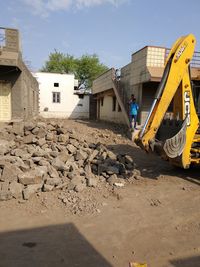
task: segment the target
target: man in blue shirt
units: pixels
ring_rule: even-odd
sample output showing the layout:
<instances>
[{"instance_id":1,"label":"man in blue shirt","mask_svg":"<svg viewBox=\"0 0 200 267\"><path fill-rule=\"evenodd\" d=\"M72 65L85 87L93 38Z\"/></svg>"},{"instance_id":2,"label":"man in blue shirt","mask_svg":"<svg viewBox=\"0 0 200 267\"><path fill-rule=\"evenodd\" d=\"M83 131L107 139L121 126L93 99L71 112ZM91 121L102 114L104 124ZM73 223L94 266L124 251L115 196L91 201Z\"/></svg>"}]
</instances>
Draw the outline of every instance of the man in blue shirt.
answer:
<instances>
[{"instance_id":1,"label":"man in blue shirt","mask_svg":"<svg viewBox=\"0 0 200 267\"><path fill-rule=\"evenodd\" d=\"M131 98L129 102L129 107L130 123L130 128L133 129L133 122L134 124L134 129L136 129L137 117L138 112L139 108L138 103L137 105L136 100L133 94L132 93Z\"/></svg>"}]
</instances>

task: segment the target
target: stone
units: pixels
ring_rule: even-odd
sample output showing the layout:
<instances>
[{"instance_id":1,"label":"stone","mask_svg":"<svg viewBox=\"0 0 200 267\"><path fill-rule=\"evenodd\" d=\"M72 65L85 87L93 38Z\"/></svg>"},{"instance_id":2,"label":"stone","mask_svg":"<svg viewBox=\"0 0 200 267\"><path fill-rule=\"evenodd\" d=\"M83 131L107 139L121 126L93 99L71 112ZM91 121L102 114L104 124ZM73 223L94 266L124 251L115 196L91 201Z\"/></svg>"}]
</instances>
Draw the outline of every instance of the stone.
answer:
<instances>
[{"instance_id":1,"label":"stone","mask_svg":"<svg viewBox=\"0 0 200 267\"><path fill-rule=\"evenodd\" d=\"M12 195L10 191L0 191L0 201L6 201L12 199Z\"/></svg>"},{"instance_id":2,"label":"stone","mask_svg":"<svg viewBox=\"0 0 200 267\"><path fill-rule=\"evenodd\" d=\"M43 180L43 178L42 180L44 174L43 174L41 170L41 173L39 169L34 169L36 170L30 170L32 171L28 172L18 175L19 182L24 185L41 184Z\"/></svg>"},{"instance_id":3,"label":"stone","mask_svg":"<svg viewBox=\"0 0 200 267\"><path fill-rule=\"evenodd\" d=\"M66 147L68 151L72 154L74 154L76 152L77 148L71 144L68 144Z\"/></svg>"},{"instance_id":4,"label":"stone","mask_svg":"<svg viewBox=\"0 0 200 267\"><path fill-rule=\"evenodd\" d=\"M87 181L87 185L90 187L96 187L97 186L99 181L98 178L93 175L92 176L86 177Z\"/></svg>"},{"instance_id":5,"label":"stone","mask_svg":"<svg viewBox=\"0 0 200 267\"><path fill-rule=\"evenodd\" d=\"M131 156L127 155L125 155L125 163L129 164L133 164L133 160Z\"/></svg>"},{"instance_id":6,"label":"stone","mask_svg":"<svg viewBox=\"0 0 200 267\"><path fill-rule=\"evenodd\" d=\"M42 159L37 163L41 166L49 166L51 164L46 160Z\"/></svg>"},{"instance_id":7,"label":"stone","mask_svg":"<svg viewBox=\"0 0 200 267\"><path fill-rule=\"evenodd\" d=\"M56 157L56 158L52 160L51 164L55 169L60 171L65 170L65 164L61 159L60 161L59 157Z\"/></svg>"},{"instance_id":8,"label":"stone","mask_svg":"<svg viewBox=\"0 0 200 267\"><path fill-rule=\"evenodd\" d=\"M31 131L35 126L35 124L33 122L29 121L28 121L24 123L24 131Z\"/></svg>"},{"instance_id":9,"label":"stone","mask_svg":"<svg viewBox=\"0 0 200 267\"><path fill-rule=\"evenodd\" d=\"M116 153L115 155L112 151L108 151L107 154L108 157L112 160L116 161L117 159Z\"/></svg>"},{"instance_id":10,"label":"stone","mask_svg":"<svg viewBox=\"0 0 200 267\"><path fill-rule=\"evenodd\" d=\"M22 172L17 166L13 164L8 163L4 166L2 174L0 178L1 181L7 181L11 182L13 181L17 181L18 177L18 175L22 173Z\"/></svg>"},{"instance_id":11,"label":"stone","mask_svg":"<svg viewBox=\"0 0 200 267\"><path fill-rule=\"evenodd\" d=\"M111 175L113 176L109 176L111 177L107 179L107 182L112 186L116 183L120 183L121 181L122 180L118 178L116 174Z\"/></svg>"},{"instance_id":12,"label":"stone","mask_svg":"<svg viewBox=\"0 0 200 267\"><path fill-rule=\"evenodd\" d=\"M12 132L17 135L22 136L24 135L24 122L20 121L16 122L13 122Z\"/></svg>"},{"instance_id":13,"label":"stone","mask_svg":"<svg viewBox=\"0 0 200 267\"><path fill-rule=\"evenodd\" d=\"M141 176L141 174L140 170L136 169L134 169L133 174L133 176Z\"/></svg>"},{"instance_id":14,"label":"stone","mask_svg":"<svg viewBox=\"0 0 200 267\"><path fill-rule=\"evenodd\" d=\"M45 184L44 183L43 190L45 192L49 192L53 190L54 186L53 185Z\"/></svg>"},{"instance_id":15,"label":"stone","mask_svg":"<svg viewBox=\"0 0 200 267\"><path fill-rule=\"evenodd\" d=\"M34 138L32 134L31 134L24 136L23 139L24 144L32 144L34 142Z\"/></svg>"},{"instance_id":16,"label":"stone","mask_svg":"<svg viewBox=\"0 0 200 267\"><path fill-rule=\"evenodd\" d=\"M40 140L40 138L44 138L46 136L46 132L45 128L40 128L37 134L37 136Z\"/></svg>"},{"instance_id":17,"label":"stone","mask_svg":"<svg viewBox=\"0 0 200 267\"><path fill-rule=\"evenodd\" d=\"M119 166L115 165L113 166L109 165L108 167L107 165L106 171L109 175L112 174L119 174Z\"/></svg>"},{"instance_id":18,"label":"stone","mask_svg":"<svg viewBox=\"0 0 200 267\"><path fill-rule=\"evenodd\" d=\"M82 150L80 150L82 149L78 150L75 156L75 159L76 161L85 160L88 158L88 154Z\"/></svg>"},{"instance_id":19,"label":"stone","mask_svg":"<svg viewBox=\"0 0 200 267\"><path fill-rule=\"evenodd\" d=\"M58 142L65 143L69 140L69 136L64 134L60 134L59 136L58 134L57 140Z\"/></svg>"},{"instance_id":20,"label":"stone","mask_svg":"<svg viewBox=\"0 0 200 267\"><path fill-rule=\"evenodd\" d=\"M38 122L37 123L37 127L46 129L47 128L47 124L44 122L40 122L42 121Z\"/></svg>"},{"instance_id":21,"label":"stone","mask_svg":"<svg viewBox=\"0 0 200 267\"><path fill-rule=\"evenodd\" d=\"M31 196L40 191L43 185L44 184L31 184L33 185L28 185L23 191L23 198L26 200L28 200Z\"/></svg>"},{"instance_id":22,"label":"stone","mask_svg":"<svg viewBox=\"0 0 200 267\"><path fill-rule=\"evenodd\" d=\"M60 185L62 183L61 179L57 177L58 178L48 178L45 182L45 184L49 185L54 186Z\"/></svg>"},{"instance_id":23,"label":"stone","mask_svg":"<svg viewBox=\"0 0 200 267\"><path fill-rule=\"evenodd\" d=\"M8 153L10 149L9 146L9 142L5 140L1 140L0 138L0 155L4 155Z\"/></svg>"},{"instance_id":24,"label":"stone","mask_svg":"<svg viewBox=\"0 0 200 267\"><path fill-rule=\"evenodd\" d=\"M49 165L48 168L48 173L51 178L58 178L59 176L58 172L57 171L53 166Z\"/></svg>"},{"instance_id":25,"label":"stone","mask_svg":"<svg viewBox=\"0 0 200 267\"><path fill-rule=\"evenodd\" d=\"M36 135L40 132L39 131L40 128L36 126L31 132L35 135Z\"/></svg>"},{"instance_id":26,"label":"stone","mask_svg":"<svg viewBox=\"0 0 200 267\"><path fill-rule=\"evenodd\" d=\"M46 142L45 138L41 138L36 142L41 148L45 143L46 145Z\"/></svg>"},{"instance_id":27,"label":"stone","mask_svg":"<svg viewBox=\"0 0 200 267\"><path fill-rule=\"evenodd\" d=\"M60 151L58 158L65 163L71 158L71 155L69 155L68 151L62 151L61 153Z\"/></svg>"},{"instance_id":28,"label":"stone","mask_svg":"<svg viewBox=\"0 0 200 267\"><path fill-rule=\"evenodd\" d=\"M15 156L20 157L21 157L27 152L23 150L18 148L19 149L16 149L13 151Z\"/></svg>"},{"instance_id":29,"label":"stone","mask_svg":"<svg viewBox=\"0 0 200 267\"><path fill-rule=\"evenodd\" d=\"M82 192L86 187L86 185L84 184L79 184L75 186L74 190L77 192Z\"/></svg>"},{"instance_id":30,"label":"stone","mask_svg":"<svg viewBox=\"0 0 200 267\"><path fill-rule=\"evenodd\" d=\"M47 133L46 138L47 141L53 141L55 138L53 133Z\"/></svg>"},{"instance_id":31,"label":"stone","mask_svg":"<svg viewBox=\"0 0 200 267\"><path fill-rule=\"evenodd\" d=\"M12 197L16 198L14 199L22 198L22 193L24 186L21 184L15 181L14 181L10 183L9 188L9 189L11 193Z\"/></svg>"},{"instance_id":32,"label":"stone","mask_svg":"<svg viewBox=\"0 0 200 267\"><path fill-rule=\"evenodd\" d=\"M96 157L99 153L99 151L95 149L91 154L88 159L89 163L90 162L94 159L96 158Z\"/></svg>"},{"instance_id":33,"label":"stone","mask_svg":"<svg viewBox=\"0 0 200 267\"><path fill-rule=\"evenodd\" d=\"M68 189L72 190L75 189L75 188L77 185L79 189L79 185L84 184L85 182L85 177L83 176L76 175L78 176L74 176L71 180L68 186Z\"/></svg>"},{"instance_id":34,"label":"stone","mask_svg":"<svg viewBox=\"0 0 200 267\"><path fill-rule=\"evenodd\" d=\"M56 129L57 133L57 135L60 135L65 133L64 129L60 127Z\"/></svg>"}]
</instances>

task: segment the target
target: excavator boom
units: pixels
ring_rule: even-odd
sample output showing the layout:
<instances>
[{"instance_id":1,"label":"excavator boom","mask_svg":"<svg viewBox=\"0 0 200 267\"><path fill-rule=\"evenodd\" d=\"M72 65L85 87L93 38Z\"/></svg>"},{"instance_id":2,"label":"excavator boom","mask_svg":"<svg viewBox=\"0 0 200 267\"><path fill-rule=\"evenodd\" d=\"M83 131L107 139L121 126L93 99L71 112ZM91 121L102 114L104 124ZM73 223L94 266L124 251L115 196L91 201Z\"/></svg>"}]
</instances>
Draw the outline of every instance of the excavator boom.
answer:
<instances>
[{"instance_id":1,"label":"excavator boom","mask_svg":"<svg viewBox=\"0 0 200 267\"><path fill-rule=\"evenodd\" d=\"M196 41L194 35L190 34L180 38L174 43L166 61L164 72L161 81L159 85L151 108L145 123L142 129L136 137L135 142L142 148L148 152L151 151L155 151L160 154L160 155L174 164L188 169L192 161L191 154L192 147L196 137L198 139L197 131L199 124L199 120L195 109L191 84L190 75L190 62L193 56ZM171 105L173 106L173 110L170 114L168 110ZM193 161L198 163L198 156ZM171 119L167 118L169 115Z\"/></svg>"}]
</instances>

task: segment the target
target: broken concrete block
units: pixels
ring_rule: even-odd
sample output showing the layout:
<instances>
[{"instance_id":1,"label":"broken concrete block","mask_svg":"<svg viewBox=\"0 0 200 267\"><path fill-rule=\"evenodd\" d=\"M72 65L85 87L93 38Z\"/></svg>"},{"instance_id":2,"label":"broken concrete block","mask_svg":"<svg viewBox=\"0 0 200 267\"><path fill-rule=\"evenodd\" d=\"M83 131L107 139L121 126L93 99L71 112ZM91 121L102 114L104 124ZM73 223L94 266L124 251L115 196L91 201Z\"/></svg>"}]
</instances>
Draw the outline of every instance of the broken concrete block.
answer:
<instances>
[{"instance_id":1,"label":"broken concrete block","mask_svg":"<svg viewBox=\"0 0 200 267\"><path fill-rule=\"evenodd\" d=\"M4 166L2 174L0 178L1 181L9 181L9 182L13 181L17 181L19 173L20 174L22 174L22 172L17 166L13 164L8 163Z\"/></svg>"},{"instance_id":2,"label":"broken concrete block","mask_svg":"<svg viewBox=\"0 0 200 267\"><path fill-rule=\"evenodd\" d=\"M41 184L43 180L42 177L43 179L43 173L38 171L39 170L32 170L29 172L23 173L19 175L18 176L19 182L24 185Z\"/></svg>"},{"instance_id":3,"label":"broken concrete block","mask_svg":"<svg viewBox=\"0 0 200 267\"><path fill-rule=\"evenodd\" d=\"M22 192L24 188L25 187L21 184L15 181L14 181L10 183L9 188L10 191L12 195L12 197L16 198L14 199L22 198Z\"/></svg>"},{"instance_id":4,"label":"broken concrete block","mask_svg":"<svg viewBox=\"0 0 200 267\"><path fill-rule=\"evenodd\" d=\"M31 184L33 185L28 185L23 191L23 198L26 200L28 200L31 196L35 194L35 193L40 191L43 185L44 184Z\"/></svg>"}]
</instances>

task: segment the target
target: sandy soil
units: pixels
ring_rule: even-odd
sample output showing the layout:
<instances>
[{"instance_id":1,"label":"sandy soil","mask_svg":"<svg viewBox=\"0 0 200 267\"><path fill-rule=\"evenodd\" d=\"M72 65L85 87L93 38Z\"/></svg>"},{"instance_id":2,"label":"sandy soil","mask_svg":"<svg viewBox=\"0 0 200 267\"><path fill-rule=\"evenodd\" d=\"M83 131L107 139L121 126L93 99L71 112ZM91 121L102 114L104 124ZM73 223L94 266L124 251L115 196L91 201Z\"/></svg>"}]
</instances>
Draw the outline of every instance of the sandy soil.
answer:
<instances>
[{"instance_id":1,"label":"sandy soil","mask_svg":"<svg viewBox=\"0 0 200 267\"><path fill-rule=\"evenodd\" d=\"M92 142L101 142L115 151L128 153L134 160L142 174L142 178L126 184L124 188L111 190L105 187L88 189L80 194L93 196L99 207L94 212L75 215L71 214L59 198L60 191L38 194L27 202L14 200L0 203L0 267L48 266L91 267L127 267L130 261L145 262L151 267L200 267L200 187L199 169L182 170L171 166L167 163L152 155L147 155L124 136L124 129L109 124L80 121L66 121L67 124L78 132L83 134Z\"/></svg>"}]
</instances>

